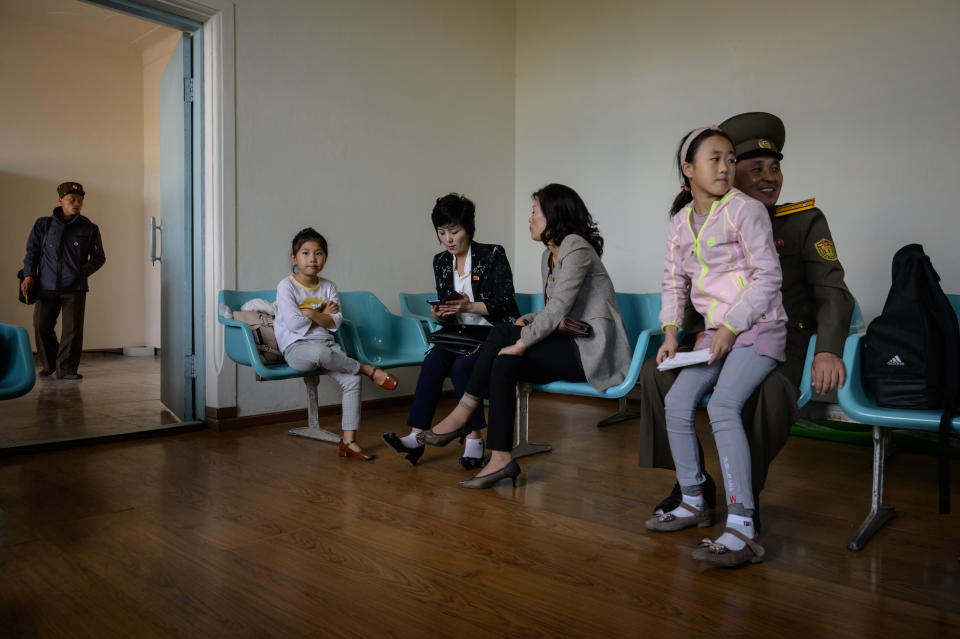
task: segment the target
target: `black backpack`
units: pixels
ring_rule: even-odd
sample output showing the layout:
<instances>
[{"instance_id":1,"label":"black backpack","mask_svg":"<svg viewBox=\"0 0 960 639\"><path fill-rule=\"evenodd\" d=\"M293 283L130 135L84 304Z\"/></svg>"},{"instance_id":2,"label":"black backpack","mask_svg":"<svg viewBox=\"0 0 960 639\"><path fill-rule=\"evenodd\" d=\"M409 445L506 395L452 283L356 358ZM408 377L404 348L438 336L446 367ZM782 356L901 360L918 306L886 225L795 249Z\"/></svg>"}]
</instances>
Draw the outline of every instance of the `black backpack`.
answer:
<instances>
[{"instance_id":1,"label":"black backpack","mask_svg":"<svg viewBox=\"0 0 960 639\"><path fill-rule=\"evenodd\" d=\"M862 380L865 390L873 395L879 406L904 409L943 410L939 428L940 514L949 514L949 440L952 418L957 412L960 389L960 330L956 314L939 284L940 278L920 244L908 244L894 254L892 270L892 285L881 314L871 322L862 341Z\"/></svg>"}]
</instances>

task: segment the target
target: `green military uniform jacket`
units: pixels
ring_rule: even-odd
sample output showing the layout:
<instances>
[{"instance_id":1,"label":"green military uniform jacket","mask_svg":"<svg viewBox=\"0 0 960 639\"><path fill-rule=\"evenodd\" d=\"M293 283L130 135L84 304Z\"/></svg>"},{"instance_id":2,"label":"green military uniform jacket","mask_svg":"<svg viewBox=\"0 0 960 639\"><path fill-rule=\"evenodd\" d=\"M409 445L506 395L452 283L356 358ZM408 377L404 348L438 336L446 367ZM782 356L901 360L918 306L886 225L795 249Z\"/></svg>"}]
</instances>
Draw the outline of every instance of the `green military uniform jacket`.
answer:
<instances>
[{"instance_id":1,"label":"green military uniform jacket","mask_svg":"<svg viewBox=\"0 0 960 639\"><path fill-rule=\"evenodd\" d=\"M830 352L842 357L844 343L848 334L855 301L844 283L844 270L839 261L827 221L823 213L816 207L813 198L797 203L777 206L772 216L774 242L779 255L783 278L781 289L783 304L788 317L788 328L786 358L780 369L795 385L799 384L810 336L817 332L816 352ZM703 329L703 319L688 305L683 333L690 334Z\"/></svg>"}]
</instances>

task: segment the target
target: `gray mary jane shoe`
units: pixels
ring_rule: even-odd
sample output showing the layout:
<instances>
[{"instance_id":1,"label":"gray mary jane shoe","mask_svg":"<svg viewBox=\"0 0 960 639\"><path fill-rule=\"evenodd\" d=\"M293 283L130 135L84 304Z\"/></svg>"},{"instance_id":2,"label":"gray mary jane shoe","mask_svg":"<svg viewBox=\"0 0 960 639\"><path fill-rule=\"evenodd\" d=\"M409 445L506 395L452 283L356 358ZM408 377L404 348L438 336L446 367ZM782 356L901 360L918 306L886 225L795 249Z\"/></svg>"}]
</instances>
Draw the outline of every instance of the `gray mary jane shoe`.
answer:
<instances>
[{"instance_id":1,"label":"gray mary jane shoe","mask_svg":"<svg viewBox=\"0 0 960 639\"><path fill-rule=\"evenodd\" d=\"M698 544L698 548L693 551L692 556L695 559L717 567L735 567L750 563L761 563L765 556L765 549L754 539L748 538L738 531L730 528L725 528L724 532L729 533L745 542L745 546L739 550L731 550L722 544L718 544L710 539L704 539Z\"/></svg>"},{"instance_id":2,"label":"gray mary jane shoe","mask_svg":"<svg viewBox=\"0 0 960 639\"><path fill-rule=\"evenodd\" d=\"M681 502L680 507L692 513L692 516L684 517L678 517L670 513L664 513L650 517L645 523L647 530L662 532L672 532L682 530L694 526L702 528L710 527L712 524L712 512L706 504L701 508L697 509L685 503Z\"/></svg>"}]
</instances>

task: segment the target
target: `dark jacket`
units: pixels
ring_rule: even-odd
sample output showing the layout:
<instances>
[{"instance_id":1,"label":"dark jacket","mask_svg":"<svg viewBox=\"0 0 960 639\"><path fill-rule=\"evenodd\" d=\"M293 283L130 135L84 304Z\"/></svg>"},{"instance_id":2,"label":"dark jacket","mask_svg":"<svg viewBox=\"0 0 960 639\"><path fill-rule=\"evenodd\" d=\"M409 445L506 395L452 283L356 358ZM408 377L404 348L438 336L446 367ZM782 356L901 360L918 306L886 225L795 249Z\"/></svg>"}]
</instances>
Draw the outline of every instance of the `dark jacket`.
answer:
<instances>
[{"instance_id":1,"label":"dark jacket","mask_svg":"<svg viewBox=\"0 0 960 639\"><path fill-rule=\"evenodd\" d=\"M57 207L50 216L37 219L28 238L24 263L24 275L34 276L36 290L89 291L87 278L105 263L105 255L98 226L81 214L76 215L68 223L64 221L61 207Z\"/></svg>"},{"instance_id":2,"label":"dark jacket","mask_svg":"<svg viewBox=\"0 0 960 639\"><path fill-rule=\"evenodd\" d=\"M474 301L485 303L488 311L487 320L492 324L513 322L520 314L516 302L511 267L502 246L472 242L470 247L472 251L471 260L471 279ZM438 298L444 300L458 296L454 289L454 256L445 251L435 255L433 262Z\"/></svg>"}]
</instances>

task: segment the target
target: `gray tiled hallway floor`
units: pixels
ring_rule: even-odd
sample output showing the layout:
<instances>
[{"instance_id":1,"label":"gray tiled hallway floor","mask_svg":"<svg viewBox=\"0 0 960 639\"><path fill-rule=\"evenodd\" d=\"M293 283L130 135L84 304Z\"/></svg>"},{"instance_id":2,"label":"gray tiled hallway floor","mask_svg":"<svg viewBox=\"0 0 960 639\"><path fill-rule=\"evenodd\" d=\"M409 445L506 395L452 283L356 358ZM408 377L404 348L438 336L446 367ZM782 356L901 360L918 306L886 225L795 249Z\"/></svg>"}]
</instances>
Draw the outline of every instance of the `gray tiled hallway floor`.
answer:
<instances>
[{"instance_id":1,"label":"gray tiled hallway floor","mask_svg":"<svg viewBox=\"0 0 960 639\"><path fill-rule=\"evenodd\" d=\"M178 422L176 418L164 409L160 402L160 357L127 357L116 354L84 353L80 367L83 379L79 381L58 380L51 377L38 377L34 388L26 395L16 399L0 402L0 447L26 443L77 438L133 431Z\"/></svg>"}]
</instances>

